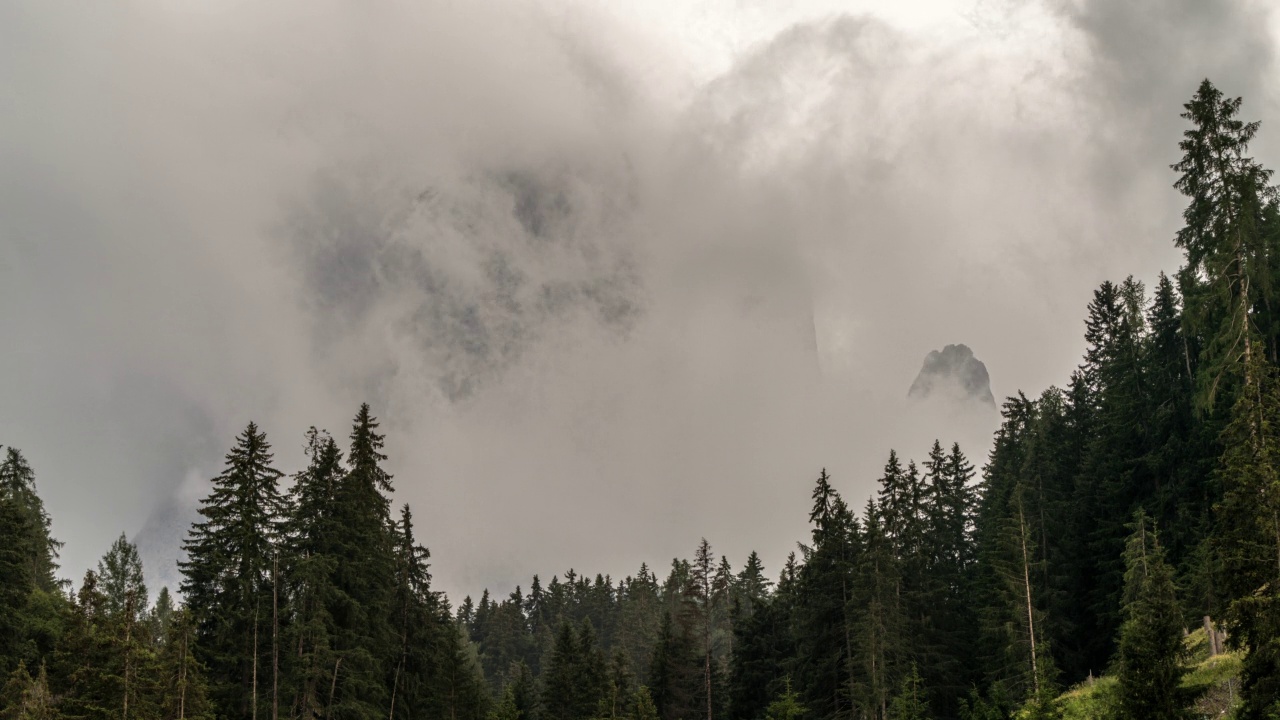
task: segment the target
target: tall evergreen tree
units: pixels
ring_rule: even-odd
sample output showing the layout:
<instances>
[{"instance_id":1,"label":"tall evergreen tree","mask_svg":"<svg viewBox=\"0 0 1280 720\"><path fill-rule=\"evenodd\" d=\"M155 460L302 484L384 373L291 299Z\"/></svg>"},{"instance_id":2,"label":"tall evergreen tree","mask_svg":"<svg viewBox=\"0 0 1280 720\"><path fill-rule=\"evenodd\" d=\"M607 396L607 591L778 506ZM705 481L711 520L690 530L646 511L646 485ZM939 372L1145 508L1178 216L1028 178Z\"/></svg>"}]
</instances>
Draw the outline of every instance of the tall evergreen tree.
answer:
<instances>
[{"instance_id":1,"label":"tall evergreen tree","mask_svg":"<svg viewBox=\"0 0 1280 720\"><path fill-rule=\"evenodd\" d=\"M29 599L35 587L34 570L29 558L32 537L30 519L16 499L7 493L0 493L0 671L6 676L16 668L25 653L24 642L24 614Z\"/></svg>"},{"instance_id":2,"label":"tall evergreen tree","mask_svg":"<svg viewBox=\"0 0 1280 720\"><path fill-rule=\"evenodd\" d=\"M1256 354L1251 360L1252 384L1239 394L1223 439L1224 451L1219 475L1224 489L1224 498L1217 507L1219 552L1224 571L1220 588L1229 602L1227 618L1233 643L1248 649L1244 662L1241 693L1244 704L1239 717L1249 720L1265 718L1280 709L1276 699L1280 697L1280 384L1274 366L1265 365Z\"/></svg>"},{"instance_id":3,"label":"tall evergreen tree","mask_svg":"<svg viewBox=\"0 0 1280 720\"><path fill-rule=\"evenodd\" d=\"M667 610L663 615L649 673L652 699L661 720L676 720L700 716L705 710L705 705L699 701L703 684L702 654L698 651L695 613L682 602L676 615Z\"/></svg>"},{"instance_id":4,"label":"tall evergreen tree","mask_svg":"<svg viewBox=\"0 0 1280 720\"><path fill-rule=\"evenodd\" d=\"M237 443L226 456L225 470L212 481L213 490L200 506L201 521L194 523L184 547L188 558L180 563L183 593L196 621L197 656L208 669L211 698L231 717L254 718L269 711L271 578L283 500L277 484L282 473L273 466L271 448L264 434L252 421L237 438Z\"/></svg>"},{"instance_id":5,"label":"tall evergreen tree","mask_svg":"<svg viewBox=\"0 0 1280 720\"><path fill-rule=\"evenodd\" d=\"M106 601L106 612L112 616L123 616L127 613L131 614L130 621L136 621L146 614L149 596L145 583L142 565L136 546L122 534L114 542L108 552L98 563L97 571L100 591L104 594Z\"/></svg>"},{"instance_id":6,"label":"tall evergreen tree","mask_svg":"<svg viewBox=\"0 0 1280 720\"><path fill-rule=\"evenodd\" d=\"M1183 617L1177 601L1172 569L1167 564L1154 527L1144 511L1138 510L1130 526L1132 531L1125 550L1125 621L1121 629L1119 643L1119 676L1120 718L1135 720L1178 720L1189 716L1187 709L1191 699L1182 687L1187 652L1183 644Z\"/></svg>"},{"instance_id":7,"label":"tall evergreen tree","mask_svg":"<svg viewBox=\"0 0 1280 720\"><path fill-rule=\"evenodd\" d=\"M46 672L42 665L35 677L31 676L24 662L20 663L0 689L0 720L58 720L59 716L55 706L55 699L50 692Z\"/></svg>"},{"instance_id":8,"label":"tall evergreen tree","mask_svg":"<svg viewBox=\"0 0 1280 720\"><path fill-rule=\"evenodd\" d=\"M806 707L818 718L841 717L851 712L855 702L857 680L853 651L857 628L853 589L853 570L858 561L857 522L823 469L812 493L811 523L813 544L800 574L800 593L796 611L796 632L799 654L796 677L804 680L799 690Z\"/></svg>"},{"instance_id":9,"label":"tall evergreen tree","mask_svg":"<svg viewBox=\"0 0 1280 720\"><path fill-rule=\"evenodd\" d=\"M1268 353L1273 363L1277 355L1256 334L1255 311L1276 307L1271 278L1275 271L1275 249L1264 229L1269 205L1273 209L1277 193L1269 183L1272 173L1246 154L1260 123L1239 120L1240 98L1228 99L1206 78L1181 116L1192 124L1179 145L1184 155L1172 168L1181 174L1174 186L1190 199L1183 216L1186 224L1177 234L1176 244L1185 251L1186 262L1179 278L1186 305L1186 320L1191 329L1204 338L1200 388L1201 407L1211 406L1219 389L1241 379L1248 385L1248 369L1254 352Z\"/></svg>"},{"instance_id":10,"label":"tall evergreen tree","mask_svg":"<svg viewBox=\"0 0 1280 720\"><path fill-rule=\"evenodd\" d=\"M36 490L34 471L20 451L11 446L5 449L4 459L0 463L0 495L5 495L13 499L24 516L28 534L27 544L32 575L38 587L47 592L61 591L63 584L56 579L58 555L63 544L52 537L50 532L51 520Z\"/></svg>"},{"instance_id":11,"label":"tall evergreen tree","mask_svg":"<svg viewBox=\"0 0 1280 720\"><path fill-rule=\"evenodd\" d=\"M341 665L331 684L331 715L344 718L377 718L389 704L389 688L384 679L392 676L398 645L392 610L395 583L394 524L390 516L391 475L383 469L385 441L367 403L358 410L350 437L351 445L347 455L348 471L336 483L333 501L335 522L343 531L334 537L333 604L330 611L334 626L333 648Z\"/></svg>"}]
</instances>

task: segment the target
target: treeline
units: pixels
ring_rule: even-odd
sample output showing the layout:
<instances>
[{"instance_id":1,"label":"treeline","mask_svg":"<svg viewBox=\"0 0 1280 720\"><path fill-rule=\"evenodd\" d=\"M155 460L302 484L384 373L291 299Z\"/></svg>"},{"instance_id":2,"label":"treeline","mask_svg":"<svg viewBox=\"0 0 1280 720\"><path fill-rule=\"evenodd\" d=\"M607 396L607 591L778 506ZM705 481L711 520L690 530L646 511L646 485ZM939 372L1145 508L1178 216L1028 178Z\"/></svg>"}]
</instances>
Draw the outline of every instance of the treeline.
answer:
<instances>
[{"instance_id":1,"label":"treeline","mask_svg":"<svg viewBox=\"0 0 1280 720\"><path fill-rule=\"evenodd\" d=\"M1244 660L1236 718L1259 720L1280 715L1280 205L1269 172L1247 154L1258 125L1238 119L1240 104L1205 82L1185 108L1188 121L1175 185L1189 200L1177 242L1187 260L1175 277L1160 276L1151 293L1134 279L1100 285L1087 308L1084 360L1062 388L1009 398L980 479L960 448L936 443L917 464L890 452L876 492L860 509L849 505L823 470L812 491L811 535L773 576L753 552L739 568L702 541L689 559L674 559L662 578L645 565L623 580L568 572L496 600L487 592L454 607L430 586L427 550L417 543L408 507L394 514L381 434L366 405L357 414L345 451L325 432L307 433L308 467L288 479L275 468L267 438L253 423L238 437L183 547L181 604L164 589L151 604L136 551L123 536L75 590L57 576L58 551L28 463L9 447L0 470L0 719L115 718L594 720L999 719L1059 717L1061 689L1106 672L1119 678L1108 714L1118 720L1187 719L1197 690L1185 681L1189 661L1183 634L1208 620Z\"/></svg>"},{"instance_id":2,"label":"treeline","mask_svg":"<svg viewBox=\"0 0 1280 720\"><path fill-rule=\"evenodd\" d=\"M1280 717L1280 252L1280 204L1269 172L1247 152L1259 125L1238 118L1240 105L1205 80L1184 110L1187 121L1175 185L1189 200L1176 241L1187 261L1173 279L1161 274L1152 293L1133 278L1101 284L1087 307L1085 357L1063 388L1009 398L978 486L960 449L934 446L920 468L890 454L877 495L861 513L852 512L822 473L813 494L812 537L771 589L755 556L735 575L723 559L714 564L704 541L693 562L677 561L661 586L646 567L613 587L608 578L552 580L550 602L535 576L530 596L464 603L459 619L468 628L493 693L550 672L541 665L557 624L574 625L646 685L661 718L962 718L1056 717L1061 689L1104 673L1119 675L1111 715L1137 719L1189 717L1197 688L1187 686L1184 631L1207 622L1244 656L1237 718ZM537 704L517 705L520 717L592 718L589 701L577 714L540 714ZM603 686L583 679L578 696L595 697ZM586 649L573 663L585 667L595 651Z\"/></svg>"},{"instance_id":3,"label":"treeline","mask_svg":"<svg viewBox=\"0 0 1280 720\"><path fill-rule=\"evenodd\" d=\"M383 438L366 404L357 414L346 455L332 437L313 428L307 435L308 467L294 476L286 491L265 436L252 422L240 435L184 543L182 606L176 607L166 587L151 606L137 550L122 536L73 594L54 575L59 544L49 537L49 520L35 491L34 473L17 449L9 448L0 475L0 660L8 679L0 693L0 719L95 718L209 720L216 718L426 718L483 720L490 705L472 649L454 621L446 598L431 590L427 550L417 543L408 506L393 518L390 500L392 478L384 469Z\"/></svg>"}]
</instances>

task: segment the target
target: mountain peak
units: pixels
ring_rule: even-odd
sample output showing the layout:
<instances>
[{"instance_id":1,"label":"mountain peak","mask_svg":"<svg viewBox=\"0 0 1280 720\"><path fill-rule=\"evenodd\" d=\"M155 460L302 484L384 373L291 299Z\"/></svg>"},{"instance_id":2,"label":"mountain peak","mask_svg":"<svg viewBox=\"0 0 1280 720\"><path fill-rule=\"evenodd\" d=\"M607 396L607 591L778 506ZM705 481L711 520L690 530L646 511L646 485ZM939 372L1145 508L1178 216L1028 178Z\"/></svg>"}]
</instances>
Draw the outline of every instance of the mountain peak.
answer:
<instances>
[{"instance_id":1,"label":"mountain peak","mask_svg":"<svg viewBox=\"0 0 1280 720\"><path fill-rule=\"evenodd\" d=\"M954 401L976 402L995 409L995 402L990 387L990 379L986 367L965 344L950 344L940 350L931 351L925 358L921 369L908 391L908 397L922 399L940 397Z\"/></svg>"}]
</instances>

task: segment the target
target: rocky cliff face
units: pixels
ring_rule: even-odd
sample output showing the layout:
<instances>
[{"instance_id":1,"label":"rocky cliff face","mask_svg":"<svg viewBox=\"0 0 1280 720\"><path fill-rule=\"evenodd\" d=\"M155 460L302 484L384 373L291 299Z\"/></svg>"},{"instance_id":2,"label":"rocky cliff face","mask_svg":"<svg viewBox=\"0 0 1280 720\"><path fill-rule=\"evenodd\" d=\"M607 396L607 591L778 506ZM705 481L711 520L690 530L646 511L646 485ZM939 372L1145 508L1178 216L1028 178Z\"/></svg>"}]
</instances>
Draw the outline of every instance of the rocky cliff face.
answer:
<instances>
[{"instance_id":1,"label":"rocky cliff face","mask_svg":"<svg viewBox=\"0 0 1280 720\"><path fill-rule=\"evenodd\" d=\"M940 351L932 351L925 358L922 368L909 389L908 397L918 399L943 399L953 402L971 402L995 409L995 402L990 387L990 379L985 365L975 357L971 349L963 344L948 345Z\"/></svg>"}]
</instances>

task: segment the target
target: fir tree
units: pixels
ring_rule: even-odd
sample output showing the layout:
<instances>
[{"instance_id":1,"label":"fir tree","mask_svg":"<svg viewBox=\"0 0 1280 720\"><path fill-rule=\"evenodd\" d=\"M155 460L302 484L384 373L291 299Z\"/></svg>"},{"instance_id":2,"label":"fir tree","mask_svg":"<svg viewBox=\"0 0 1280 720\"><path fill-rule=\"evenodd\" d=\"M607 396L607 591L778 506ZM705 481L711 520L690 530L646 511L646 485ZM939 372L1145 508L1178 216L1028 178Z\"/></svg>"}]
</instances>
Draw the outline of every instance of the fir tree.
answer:
<instances>
[{"instance_id":1,"label":"fir tree","mask_svg":"<svg viewBox=\"0 0 1280 720\"><path fill-rule=\"evenodd\" d=\"M34 569L28 557L31 544L31 526L29 517L15 499L7 493L0 493L0 671L6 675L18 665L24 653L24 613L29 598L35 587Z\"/></svg>"},{"instance_id":2,"label":"fir tree","mask_svg":"<svg viewBox=\"0 0 1280 720\"><path fill-rule=\"evenodd\" d=\"M258 711L268 707L271 592L270 581L283 501L277 486L281 473L272 466L271 446L255 424L250 422L226 457L226 468L213 482L212 493L202 501L200 512L203 520L194 524L184 546L188 560L179 563L184 576L182 589L197 626L197 656L208 669L211 696L223 711L235 717L256 718Z\"/></svg>"},{"instance_id":3,"label":"fir tree","mask_svg":"<svg viewBox=\"0 0 1280 720\"><path fill-rule=\"evenodd\" d=\"M1206 79L1181 115L1192 124L1179 144L1184 156L1172 168L1180 174L1174 186L1190 199L1183 216L1186 224L1177 234L1176 244L1185 251L1186 262L1179 278L1186 303L1186 323L1205 338L1200 384L1201 407L1211 407L1219 388L1241 378L1248 385L1248 368L1254 353L1263 352L1252 317L1255 306L1273 306L1270 296L1273 251L1262 228L1266 208L1275 203L1276 190L1268 184L1272 173L1246 154L1260 124L1239 120L1240 98L1228 99Z\"/></svg>"},{"instance_id":4,"label":"fir tree","mask_svg":"<svg viewBox=\"0 0 1280 720\"><path fill-rule=\"evenodd\" d=\"M662 720L679 720L698 716L705 711L705 705L698 702L703 683L701 655L698 651L694 637L694 623L690 611L686 610L675 616L669 611L664 613L662 620L649 674L652 700Z\"/></svg>"},{"instance_id":5,"label":"fir tree","mask_svg":"<svg viewBox=\"0 0 1280 720\"><path fill-rule=\"evenodd\" d=\"M122 534L114 542L107 554L99 562L97 568L100 591L104 594L106 601L105 609L109 616L118 617L129 615L129 620L135 622L146 614L149 595L145 584L142 565L136 546Z\"/></svg>"},{"instance_id":6,"label":"fir tree","mask_svg":"<svg viewBox=\"0 0 1280 720\"><path fill-rule=\"evenodd\" d=\"M20 451L12 446L5 448L4 458L0 465L0 494L11 498L25 517L24 525L28 534L25 544L31 566L31 574L38 587L47 592L57 592L62 590L64 584L56 579L57 561L62 543L53 538L50 533L51 520L36 490L34 471Z\"/></svg>"},{"instance_id":7,"label":"fir tree","mask_svg":"<svg viewBox=\"0 0 1280 720\"><path fill-rule=\"evenodd\" d=\"M890 703L888 716L889 720L927 720L931 717L926 699L922 680L914 663L910 671L903 680L899 690Z\"/></svg>"},{"instance_id":8,"label":"fir tree","mask_svg":"<svg viewBox=\"0 0 1280 720\"><path fill-rule=\"evenodd\" d=\"M167 720L211 720L214 716L213 708L209 699L204 669L194 655L195 625L190 612L185 608L175 609L165 628L158 660L160 676L160 714Z\"/></svg>"},{"instance_id":9,"label":"fir tree","mask_svg":"<svg viewBox=\"0 0 1280 720\"><path fill-rule=\"evenodd\" d=\"M839 717L851 710L856 692L856 680L853 650L857 628L853 589L853 569L857 563L857 523L824 470L820 474L812 494L811 522L813 546L800 573L800 594L796 609L796 631L799 659L796 670L803 683L799 690L806 706L819 718Z\"/></svg>"},{"instance_id":10,"label":"fir tree","mask_svg":"<svg viewBox=\"0 0 1280 720\"><path fill-rule=\"evenodd\" d=\"M1180 683L1185 673L1186 651L1182 641L1183 631L1182 615L1177 602L1172 570L1167 564L1149 517L1141 510L1135 514L1125 553L1126 573L1124 613L1126 618L1120 632L1119 659L1120 716L1134 720L1177 720L1189 716L1186 708L1190 700Z\"/></svg>"},{"instance_id":11,"label":"fir tree","mask_svg":"<svg viewBox=\"0 0 1280 720\"><path fill-rule=\"evenodd\" d=\"M773 583L765 574L764 566L756 551L751 551L743 569L736 577L737 596L740 602L741 616L750 616L755 606L766 599Z\"/></svg>"},{"instance_id":12,"label":"fir tree","mask_svg":"<svg viewBox=\"0 0 1280 720\"><path fill-rule=\"evenodd\" d=\"M764 714L765 720L798 720L806 714L806 708L799 702L799 697L792 689L790 680L788 676L784 682L783 690L777 697L766 709Z\"/></svg>"},{"instance_id":13,"label":"fir tree","mask_svg":"<svg viewBox=\"0 0 1280 720\"><path fill-rule=\"evenodd\" d=\"M1275 710L1276 697L1280 697L1280 499L1280 384L1273 366L1265 365L1257 355L1251 359L1253 383L1240 392L1232 412L1232 419L1223 436L1224 451L1219 474L1225 493L1222 501L1215 509L1219 520L1218 545L1224 572L1219 588L1230 601L1227 616L1232 642L1249 650L1244 660L1241 694L1244 704L1239 717L1249 720L1265 718Z\"/></svg>"},{"instance_id":14,"label":"fir tree","mask_svg":"<svg viewBox=\"0 0 1280 720\"><path fill-rule=\"evenodd\" d=\"M693 599L693 605L698 611L702 633L701 649L703 657L704 673L703 696L705 700L705 715L708 720L712 720L713 708L712 658L713 654L712 639L714 621L712 604L714 588L713 567L713 558L708 540L702 538L695 554L695 558L691 568L691 583L690 588Z\"/></svg>"},{"instance_id":15,"label":"fir tree","mask_svg":"<svg viewBox=\"0 0 1280 720\"><path fill-rule=\"evenodd\" d=\"M55 707L55 701L49 689L47 675L42 665L36 677L31 676L24 663L20 663L17 669L9 675L6 683L0 689L0 720L58 720L59 715Z\"/></svg>"}]
</instances>

